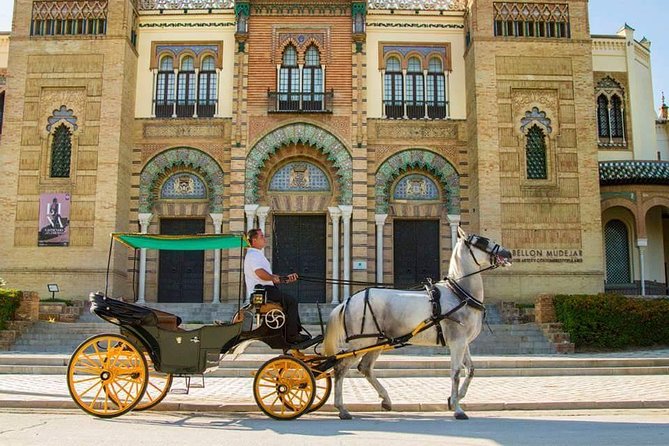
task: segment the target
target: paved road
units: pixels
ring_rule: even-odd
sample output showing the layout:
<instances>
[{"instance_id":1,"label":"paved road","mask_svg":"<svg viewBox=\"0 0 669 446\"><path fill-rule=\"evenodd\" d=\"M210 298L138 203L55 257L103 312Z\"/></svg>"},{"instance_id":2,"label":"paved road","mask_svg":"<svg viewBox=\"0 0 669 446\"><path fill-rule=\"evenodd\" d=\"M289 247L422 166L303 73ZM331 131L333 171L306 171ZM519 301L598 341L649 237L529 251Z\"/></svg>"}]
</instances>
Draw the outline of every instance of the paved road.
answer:
<instances>
[{"instance_id":1,"label":"paved road","mask_svg":"<svg viewBox=\"0 0 669 446\"><path fill-rule=\"evenodd\" d=\"M272 445L290 446L305 445L389 446L398 445L456 445L460 446L481 445L545 446L560 445L576 446L657 445L666 444L669 427L669 410L657 410L554 412L496 412L474 413L470 421L457 421L441 413L396 413L390 414L370 413L350 421L343 421L322 415L308 415L296 421L278 421L252 414L221 414L165 412L132 413L120 418L105 420L88 416L78 411L55 410L46 412L27 410L0 410L0 443L4 446L27 446L59 443L77 445L116 446L127 444L132 446L155 445L207 444Z\"/></svg>"},{"instance_id":2,"label":"paved road","mask_svg":"<svg viewBox=\"0 0 669 446\"><path fill-rule=\"evenodd\" d=\"M477 377L473 380L468 393L463 403L466 410L477 410L594 409L669 408L669 375L605 375L599 376L493 377ZM258 409L253 399L252 378L224 378L206 377L204 388L191 388L188 395L178 391L186 386L183 378L175 378L171 392L157 408L162 410L241 411L254 411ZM66 377L61 375L7 375L0 375L0 407L35 408L75 408L67 389ZM446 377L414 378L385 378L379 379L387 389L392 400L394 409L401 411L437 411L446 410L445 404L450 392L450 380ZM349 378L344 384L344 401L352 412L381 410L379 397L364 378ZM321 410L332 410L331 401Z\"/></svg>"}]
</instances>

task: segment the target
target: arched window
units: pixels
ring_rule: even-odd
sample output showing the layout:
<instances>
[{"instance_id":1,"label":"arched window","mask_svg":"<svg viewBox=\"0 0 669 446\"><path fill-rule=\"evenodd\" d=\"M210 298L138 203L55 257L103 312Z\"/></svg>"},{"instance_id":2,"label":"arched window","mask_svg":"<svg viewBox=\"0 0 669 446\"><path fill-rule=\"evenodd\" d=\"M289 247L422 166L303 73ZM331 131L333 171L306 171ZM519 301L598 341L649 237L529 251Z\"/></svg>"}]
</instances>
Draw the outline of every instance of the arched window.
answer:
<instances>
[{"instance_id":1,"label":"arched window","mask_svg":"<svg viewBox=\"0 0 669 446\"><path fill-rule=\"evenodd\" d=\"M397 200L415 200L419 201L432 200L439 200L439 190L435 182L430 178L425 175L413 173L402 177L396 184L393 193L393 198Z\"/></svg>"},{"instance_id":2,"label":"arched window","mask_svg":"<svg viewBox=\"0 0 669 446\"><path fill-rule=\"evenodd\" d=\"M597 83L596 89L597 111L598 139L599 144L605 146L626 146L625 135L624 98L624 91L622 86L615 80L609 76L606 76Z\"/></svg>"},{"instance_id":3,"label":"arched window","mask_svg":"<svg viewBox=\"0 0 669 446\"><path fill-rule=\"evenodd\" d=\"M607 274L606 281L609 284L624 284L631 283L631 274L629 250L629 239L627 227L621 220L610 220L605 227L605 240L606 270Z\"/></svg>"},{"instance_id":4,"label":"arched window","mask_svg":"<svg viewBox=\"0 0 669 446\"><path fill-rule=\"evenodd\" d=\"M406 107L407 117L411 119L417 119L425 117L424 88L424 79L420 59L416 57L411 57L408 61L406 80Z\"/></svg>"},{"instance_id":5,"label":"arched window","mask_svg":"<svg viewBox=\"0 0 669 446\"><path fill-rule=\"evenodd\" d=\"M166 199L203 199L207 198L207 189L201 178L196 175L186 172L181 172L172 175L164 182L160 190L160 197Z\"/></svg>"},{"instance_id":6,"label":"arched window","mask_svg":"<svg viewBox=\"0 0 669 446\"><path fill-rule=\"evenodd\" d=\"M194 67L194 61L192 57L187 56L182 59L180 68L178 73L177 84L177 100L176 113L177 117L191 117L194 115L196 94L196 81Z\"/></svg>"},{"instance_id":7,"label":"arched window","mask_svg":"<svg viewBox=\"0 0 669 446\"><path fill-rule=\"evenodd\" d=\"M0 92L0 134L2 134L3 121L4 113L5 93L4 90L3 92Z\"/></svg>"},{"instance_id":8,"label":"arched window","mask_svg":"<svg viewBox=\"0 0 669 446\"><path fill-rule=\"evenodd\" d=\"M289 45L285 48L282 57L282 63L279 75L279 111L298 111L300 106L300 99L299 68L297 62L297 52L295 46Z\"/></svg>"},{"instance_id":9,"label":"arched window","mask_svg":"<svg viewBox=\"0 0 669 446\"><path fill-rule=\"evenodd\" d=\"M214 59L212 56L207 56L202 59L201 68L199 74L199 90L197 115L200 117L213 117L216 111L217 93L217 76Z\"/></svg>"},{"instance_id":10,"label":"arched window","mask_svg":"<svg viewBox=\"0 0 669 446\"><path fill-rule=\"evenodd\" d=\"M69 129L65 124L61 124L56 127L53 133L51 148L51 157L50 176L54 178L68 178L70 175L70 171L72 148L72 134Z\"/></svg>"},{"instance_id":11,"label":"arched window","mask_svg":"<svg viewBox=\"0 0 669 446\"><path fill-rule=\"evenodd\" d=\"M269 191L287 192L292 191L318 192L329 191L331 188L327 175L317 166L307 162L299 161L289 163L280 168L272 177L269 184Z\"/></svg>"},{"instance_id":12,"label":"arched window","mask_svg":"<svg viewBox=\"0 0 669 446\"><path fill-rule=\"evenodd\" d=\"M614 138L623 138L624 135L623 130L623 125L622 103L621 99L618 95L614 94L611 98L611 136Z\"/></svg>"},{"instance_id":13,"label":"arched window","mask_svg":"<svg viewBox=\"0 0 669 446\"><path fill-rule=\"evenodd\" d=\"M609 103L608 99L605 94L600 94L597 100L597 111L598 133L600 138L608 138L610 134L609 111Z\"/></svg>"},{"instance_id":14,"label":"arched window","mask_svg":"<svg viewBox=\"0 0 669 446\"><path fill-rule=\"evenodd\" d=\"M175 91L175 79L173 63L173 59L169 56L165 56L160 61L160 67L157 76L156 88L155 111L156 117L171 117L174 113Z\"/></svg>"},{"instance_id":15,"label":"arched window","mask_svg":"<svg viewBox=\"0 0 669 446\"><path fill-rule=\"evenodd\" d=\"M445 77L441 60L437 57L433 57L429 61L427 79L427 113L429 118L434 119L441 119L446 118L447 114L446 105L447 105L445 91Z\"/></svg>"},{"instance_id":16,"label":"arched window","mask_svg":"<svg viewBox=\"0 0 669 446\"><path fill-rule=\"evenodd\" d=\"M302 90L303 96L303 100L302 109L306 111L319 111L323 110L323 93L324 89L323 84L322 68L321 68L319 51L315 45L311 45L306 51L305 56L305 65L303 71L303 86Z\"/></svg>"},{"instance_id":17,"label":"arched window","mask_svg":"<svg viewBox=\"0 0 669 446\"><path fill-rule=\"evenodd\" d=\"M385 115L389 118L400 118L404 117L403 102L403 83L401 65L399 59L395 57L390 57L386 62L386 67L384 79L384 99Z\"/></svg>"},{"instance_id":18,"label":"arched window","mask_svg":"<svg viewBox=\"0 0 669 446\"><path fill-rule=\"evenodd\" d=\"M546 144L544 131L536 124L529 128L526 135L526 161L527 179L547 179L546 148Z\"/></svg>"}]
</instances>

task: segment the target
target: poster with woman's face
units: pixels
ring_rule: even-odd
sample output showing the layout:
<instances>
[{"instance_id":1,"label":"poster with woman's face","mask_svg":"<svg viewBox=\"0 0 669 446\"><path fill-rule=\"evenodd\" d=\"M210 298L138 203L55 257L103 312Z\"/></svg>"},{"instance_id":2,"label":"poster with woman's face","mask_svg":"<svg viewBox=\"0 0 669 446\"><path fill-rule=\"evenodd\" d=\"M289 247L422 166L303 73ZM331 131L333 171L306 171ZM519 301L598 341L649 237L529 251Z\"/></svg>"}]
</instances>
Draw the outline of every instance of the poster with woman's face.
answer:
<instances>
[{"instance_id":1,"label":"poster with woman's face","mask_svg":"<svg viewBox=\"0 0 669 446\"><path fill-rule=\"evenodd\" d=\"M39 224L38 246L69 246L69 225L70 203L70 195L63 193L42 193L40 197Z\"/></svg>"}]
</instances>

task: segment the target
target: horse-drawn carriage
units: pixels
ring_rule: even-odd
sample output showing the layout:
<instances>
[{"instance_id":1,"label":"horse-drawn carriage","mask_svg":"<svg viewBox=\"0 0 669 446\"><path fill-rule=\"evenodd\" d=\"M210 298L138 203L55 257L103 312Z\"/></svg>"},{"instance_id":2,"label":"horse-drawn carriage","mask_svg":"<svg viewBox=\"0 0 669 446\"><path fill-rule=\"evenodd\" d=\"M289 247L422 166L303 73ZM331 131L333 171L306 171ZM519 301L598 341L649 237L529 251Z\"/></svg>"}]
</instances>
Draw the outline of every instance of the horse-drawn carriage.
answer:
<instances>
[{"instance_id":1,"label":"horse-drawn carriage","mask_svg":"<svg viewBox=\"0 0 669 446\"><path fill-rule=\"evenodd\" d=\"M118 416L133 410L146 410L158 404L168 393L174 376L188 376L202 374L218 365L222 355L233 353L248 342L260 341L275 349L282 350L283 354L266 361L255 374L253 388L255 401L264 413L275 419L293 419L322 407L330 395L332 387L332 370L336 372L337 384L335 405L340 411L340 418L348 415L341 400L341 381L352 361L369 356L370 360L363 371L389 408L389 400L382 387L371 374L374 362L380 352L409 344L427 335L432 328L442 334L442 325L451 324L453 311L431 312L429 317L416 319L417 323L404 332L394 335L375 318L371 336L365 333L365 316L363 312L360 332L345 339L354 349L336 352L342 333L342 326L326 332L326 355L318 353L317 347L324 339L319 336L298 345L287 344L283 330L285 318L280 305L266 302L264 292L254 291L249 302L243 307L240 298L238 311L230 322L218 322L190 330L181 328L181 318L172 314L108 297L102 293L91 293L91 311L104 320L120 327L121 333L95 335L83 342L72 355L67 368L68 389L75 403L89 414L107 418ZM113 239L135 249L200 250L244 248L244 236L228 235L165 236L141 234L112 234ZM465 246L475 263L479 271L487 265L505 264L511 258L507 251L481 237L471 236L456 247L452 256L464 257ZM440 306L447 310L453 306L445 307L454 297L459 315L471 308L475 313L478 300L467 292L462 296L445 285L441 291ZM356 294L333 311L334 320L345 325L348 306L372 309L370 305L370 294L369 290ZM467 347L472 333L463 332L463 339L447 340L452 353L459 342ZM461 271L471 277L476 266ZM404 300L417 298L414 294L399 296ZM376 302L390 300L377 293ZM485 253L478 260L472 249ZM456 391L454 404L458 416L458 395ZM480 325L473 324L468 330L480 330ZM463 362L461 357L459 363L451 365L459 370ZM355 322L358 315L352 313L348 318ZM304 349L313 348L313 353L306 353ZM428 307L434 309L434 304L426 301Z\"/></svg>"}]
</instances>

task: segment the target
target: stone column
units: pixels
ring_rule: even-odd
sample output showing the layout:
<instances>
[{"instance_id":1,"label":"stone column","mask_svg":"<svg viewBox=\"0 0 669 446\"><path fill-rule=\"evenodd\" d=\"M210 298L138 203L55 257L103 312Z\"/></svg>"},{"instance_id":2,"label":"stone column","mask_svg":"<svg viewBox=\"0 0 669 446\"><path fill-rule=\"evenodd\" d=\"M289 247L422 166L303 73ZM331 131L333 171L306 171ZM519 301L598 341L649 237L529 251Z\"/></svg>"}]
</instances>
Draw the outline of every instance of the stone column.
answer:
<instances>
[{"instance_id":1,"label":"stone column","mask_svg":"<svg viewBox=\"0 0 669 446\"><path fill-rule=\"evenodd\" d=\"M259 206L257 209L256 214L258 218L258 228L262 230L263 234L267 233L266 232L266 220L271 207L267 206Z\"/></svg>"},{"instance_id":2,"label":"stone column","mask_svg":"<svg viewBox=\"0 0 669 446\"><path fill-rule=\"evenodd\" d=\"M637 246L639 250L640 275L641 287L641 295L644 296L646 295L645 290L645 249L648 244L648 240L645 238L637 239Z\"/></svg>"},{"instance_id":3,"label":"stone column","mask_svg":"<svg viewBox=\"0 0 669 446\"><path fill-rule=\"evenodd\" d=\"M212 303L215 304L220 303L220 294L221 272L221 249L214 250L214 279L213 292ZM211 213L210 216L212 220L213 225L215 234L220 234L222 225L223 215L222 213Z\"/></svg>"},{"instance_id":4,"label":"stone column","mask_svg":"<svg viewBox=\"0 0 669 446\"><path fill-rule=\"evenodd\" d=\"M351 248L350 244L351 242L351 218L353 210L353 206L349 205L340 205L339 207L342 213L343 229L343 279L345 282L343 286L343 299L347 299L350 295L350 284L345 281L350 281L351 275Z\"/></svg>"},{"instance_id":5,"label":"stone column","mask_svg":"<svg viewBox=\"0 0 669 446\"><path fill-rule=\"evenodd\" d=\"M137 303L145 303L146 272L146 248L140 249L139 272L138 297ZM151 213L139 213L138 217L140 225L140 232L144 234L148 233L148 230L152 215Z\"/></svg>"},{"instance_id":6,"label":"stone column","mask_svg":"<svg viewBox=\"0 0 669 446\"><path fill-rule=\"evenodd\" d=\"M375 219L377 231L376 262L376 281L379 283L383 283L383 240L383 231L385 222L389 214L376 214Z\"/></svg>"},{"instance_id":7,"label":"stone column","mask_svg":"<svg viewBox=\"0 0 669 446\"><path fill-rule=\"evenodd\" d=\"M254 228L255 216L259 206L258 204L246 204L244 207L246 218L246 232Z\"/></svg>"},{"instance_id":8,"label":"stone column","mask_svg":"<svg viewBox=\"0 0 669 446\"><path fill-rule=\"evenodd\" d=\"M461 215L451 214L447 215L451 231L452 249L454 249L457 242L458 233L457 229L459 225L461 220Z\"/></svg>"},{"instance_id":9,"label":"stone column","mask_svg":"<svg viewBox=\"0 0 669 446\"><path fill-rule=\"evenodd\" d=\"M338 207L329 207L330 216L332 221L332 277L333 281L332 290L332 304L339 304L339 285L337 282L339 278L339 222L342 212Z\"/></svg>"}]
</instances>

